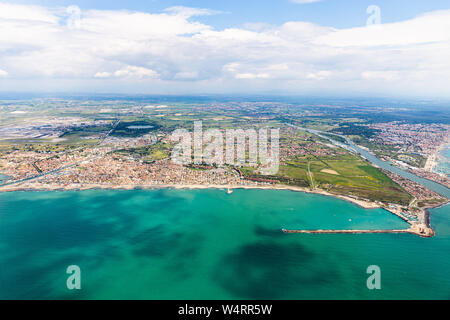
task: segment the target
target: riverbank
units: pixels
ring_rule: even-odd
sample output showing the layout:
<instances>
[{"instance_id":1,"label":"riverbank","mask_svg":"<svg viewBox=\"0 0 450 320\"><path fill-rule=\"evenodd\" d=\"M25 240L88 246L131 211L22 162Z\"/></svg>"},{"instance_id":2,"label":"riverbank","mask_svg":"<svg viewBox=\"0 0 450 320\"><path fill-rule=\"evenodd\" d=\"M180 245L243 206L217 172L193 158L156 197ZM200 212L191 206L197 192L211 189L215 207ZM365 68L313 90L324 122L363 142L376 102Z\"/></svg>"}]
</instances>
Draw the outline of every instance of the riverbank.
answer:
<instances>
[{"instance_id":1,"label":"riverbank","mask_svg":"<svg viewBox=\"0 0 450 320\"><path fill-rule=\"evenodd\" d=\"M331 134L328 132L323 132L291 125L292 126L319 136L328 140L334 144L357 153L363 158L371 163L375 167L383 169L419 184L428 189L440 195L450 199L450 189L444 184L437 182L432 179L422 177L396 166L390 164L377 158L371 151L354 143L351 139L343 135L333 134L340 137L346 141L346 144L343 144L323 135L324 133Z\"/></svg>"},{"instance_id":2,"label":"riverbank","mask_svg":"<svg viewBox=\"0 0 450 320\"><path fill-rule=\"evenodd\" d=\"M0 185L7 182L7 181L11 179L9 176L3 175L1 172L0 174Z\"/></svg>"}]
</instances>

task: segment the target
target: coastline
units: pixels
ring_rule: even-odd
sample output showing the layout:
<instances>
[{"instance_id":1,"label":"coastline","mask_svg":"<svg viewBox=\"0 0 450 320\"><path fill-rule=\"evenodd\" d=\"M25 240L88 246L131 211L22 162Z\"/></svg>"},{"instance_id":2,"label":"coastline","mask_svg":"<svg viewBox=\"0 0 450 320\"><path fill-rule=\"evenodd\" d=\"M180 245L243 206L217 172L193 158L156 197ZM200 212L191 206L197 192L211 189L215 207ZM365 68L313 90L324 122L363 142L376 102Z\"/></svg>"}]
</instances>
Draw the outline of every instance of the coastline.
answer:
<instances>
[{"instance_id":1,"label":"coastline","mask_svg":"<svg viewBox=\"0 0 450 320\"><path fill-rule=\"evenodd\" d=\"M73 191L96 190L153 190L157 189L194 190L219 189L224 190L229 194L234 190L240 189L249 190L283 190L313 194L317 194L329 197L340 199L354 204L365 209L372 209L381 208L403 220L411 226L407 229L405 229L405 233L411 233L423 237L433 237L435 234L430 223L430 213L428 209L436 208L433 206L427 207L422 209L423 218L422 222L410 220L402 214L401 209L389 206L382 205L381 203L358 199L348 196L335 194L319 189L312 190L308 188L302 187L282 185L206 185L186 184L180 185L172 184L130 185L114 185L88 184L64 186L56 185L38 185L31 183L23 182L19 184L0 187L0 192L27 191ZM439 205L439 207L446 205L450 202Z\"/></svg>"},{"instance_id":2,"label":"coastline","mask_svg":"<svg viewBox=\"0 0 450 320\"><path fill-rule=\"evenodd\" d=\"M443 143L428 157L424 167L424 170L430 172L435 172L434 169L437 165L439 161L439 155L446 147L450 143L447 141Z\"/></svg>"},{"instance_id":3,"label":"coastline","mask_svg":"<svg viewBox=\"0 0 450 320\"><path fill-rule=\"evenodd\" d=\"M319 189L312 190L308 188L282 185L206 185L186 184L188 185L164 184L138 185L114 185L88 184L65 186L62 187L58 185L40 185L36 188L36 184L28 184L25 182L15 185L0 187L0 192L27 191L73 191L92 190L96 189L101 190L112 190L161 189L188 189L192 190L201 189L227 189L231 190L240 189L282 190L284 190L316 194L338 198L347 201L351 202L363 208L368 209L381 208L382 206L377 203L358 199L347 196L335 194Z\"/></svg>"},{"instance_id":4,"label":"coastline","mask_svg":"<svg viewBox=\"0 0 450 320\"><path fill-rule=\"evenodd\" d=\"M442 172L438 170L435 170L440 167L440 162L448 163L449 161L449 157L443 154L443 151L447 149L450 149L450 142L448 142L441 147L436 156L436 162L434 166L433 167L433 172L440 175L447 176L448 178L449 174L449 173L447 169L445 172Z\"/></svg>"},{"instance_id":5,"label":"coastline","mask_svg":"<svg viewBox=\"0 0 450 320\"><path fill-rule=\"evenodd\" d=\"M272 190L284 190L296 192L301 192L313 194L319 194L325 196L332 197L353 203L362 208L367 209L371 209L382 208L397 216L410 224L412 222L398 212L379 203L357 199L353 197L331 193L324 190L318 189L312 190L308 188L302 187L282 185L208 185L185 184L187 185L165 184L137 185L113 185L91 184L74 185L62 187L58 185L40 185L37 188L35 184L28 184L25 182L20 184L2 187L0 185L0 192L25 191L66 191L99 190L134 190L141 189L145 190L158 189L175 189L179 190L184 189L192 190L213 189L224 189L229 190L242 189L251 190L249 189Z\"/></svg>"}]
</instances>

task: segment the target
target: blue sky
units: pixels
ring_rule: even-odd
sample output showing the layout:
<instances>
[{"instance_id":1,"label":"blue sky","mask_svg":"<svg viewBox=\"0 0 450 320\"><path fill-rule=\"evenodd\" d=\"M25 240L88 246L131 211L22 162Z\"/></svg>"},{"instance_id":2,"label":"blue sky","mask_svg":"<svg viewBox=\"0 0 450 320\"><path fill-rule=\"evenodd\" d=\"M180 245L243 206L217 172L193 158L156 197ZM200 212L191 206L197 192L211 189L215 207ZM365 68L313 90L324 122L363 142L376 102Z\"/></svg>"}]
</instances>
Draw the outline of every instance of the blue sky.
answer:
<instances>
[{"instance_id":1,"label":"blue sky","mask_svg":"<svg viewBox=\"0 0 450 320\"><path fill-rule=\"evenodd\" d=\"M37 0L0 1L0 91L36 91L148 93L192 94L203 93L257 93L350 95L441 97L449 98L450 68L450 4L448 0L413 1L401 0L325 0L310 3L295 3L303 0L231 0L223 1L203 0L125 1L87 0L79 1L55 0L51 1ZM367 9L372 4L381 9L381 25L366 27Z\"/></svg>"},{"instance_id":2,"label":"blue sky","mask_svg":"<svg viewBox=\"0 0 450 320\"><path fill-rule=\"evenodd\" d=\"M411 18L424 12L445 9L450 9L449 0L324 0L313 3L300 4L287 0L149 0L85 0L81 1L71 0L23 0L14 3L37 4L48 6L62 6L77 5L82 9L133 10L149 12L160 12L169 7L176 6L207 8L224 12L225 13L211 17L204 17L200 20L219 28L226 28L232 26L240 26L249 22L263 22L273 24L281 24L287 21L301 20L339 28L346 28L364 25L367 19L366 8L370 5L378 5L382 10L383 23L402 21Z\"/></svg>"}]
</instances>

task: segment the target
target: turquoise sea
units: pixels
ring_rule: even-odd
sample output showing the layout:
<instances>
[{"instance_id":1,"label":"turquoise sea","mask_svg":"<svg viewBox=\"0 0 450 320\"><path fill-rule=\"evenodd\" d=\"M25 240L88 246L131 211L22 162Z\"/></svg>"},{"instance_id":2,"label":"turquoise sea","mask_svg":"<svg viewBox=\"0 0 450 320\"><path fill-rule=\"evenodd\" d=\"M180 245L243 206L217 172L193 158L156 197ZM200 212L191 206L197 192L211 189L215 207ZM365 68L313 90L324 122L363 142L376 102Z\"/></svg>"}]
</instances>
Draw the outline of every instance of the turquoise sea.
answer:
<instances>
[{"instance_id":1,"label":"turquoise sea","mask_svg":"<svg viewBox=\"0 0 450 320\"><path fill-rule=\"evenodd\" d=\"M438 158L438 162L435 168L434 169L435 172L439 173L443 173L450 177L450 144L447 144L441 152L439 153Z\"/></svg>"},{"instance_id":2,"label":"turquoise sea","mask_svg":"<svg viewBox=\"0 0 450 320\"><path fill-rule=\"evenodd\" d=\"M106 191L102 190L54 192L13 192L0 194L0 299L450 299L450 206L432 210L432 224L438 234L435 238L427 239L407 234L315 235L282 234L281 228L313 229L320 228L406 228L408 224L382 209L367 210L342 200L318 195L276 190L236 190L231 194L226 194L225 190L165 190ZM368 290L366 284L366 267L377 264L381 270L381 290ZM68 290L66 268L70 265L78 265L81 269L81 290Z\"/></svg>"}]
</instances>

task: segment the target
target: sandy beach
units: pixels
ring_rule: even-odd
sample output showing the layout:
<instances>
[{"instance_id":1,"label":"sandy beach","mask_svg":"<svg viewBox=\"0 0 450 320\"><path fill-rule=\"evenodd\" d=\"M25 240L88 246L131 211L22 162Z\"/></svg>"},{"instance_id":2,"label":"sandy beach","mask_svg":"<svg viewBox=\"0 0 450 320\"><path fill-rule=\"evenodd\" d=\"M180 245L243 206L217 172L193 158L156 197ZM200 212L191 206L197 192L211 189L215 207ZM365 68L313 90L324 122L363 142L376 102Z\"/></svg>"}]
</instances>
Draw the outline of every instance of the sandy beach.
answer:
<instances>
[{"instance_id":1,"label":"sandy beach","mask_svg":"<svg viewBox=\"0 0 450 320\"><path fill-rule=\"evenodd\" d=\"M430 226L410 220L404 216L400 208L386 207L380 203L358 199L348 196L334 194L323 190L317 189L312 190L308 188L282 185L203 185L189 184L177 185L163 184L141 185L125 185L79 184L74 184L65 186L27 182L23 182L18 184L0 187L0 192L25 191L59 191L82 190L133 190L142 189L146 190L157 189L186 189L190 190L201 189L220 189L232 194L232 190L240 189L283 190L316 194L337 198L353 203L365 209L369 209L382 208L391 213L397 216L412 226L408 230L414 233L423 236L424 232L429 235L434 235L434 231ZM427 215L426 210L424 210L423 215Z\"/></svg>"},{"instance_id":2,"label":"sandy beach","mask_svg":"<svg viewBox=\"0 0 450 320\"><path fill-rule=\"evenodd\" d=\"M57 191L82 190L101 189L122 190L145 189L159 189L163 188L184 189L228 189L232 190L237 189L252 189L275 190L285 190L317 194L339 198L354 203L361 207L368 209L381 207L378 203L362 200L347 196L334 194L323 190L317 189L312 190L308 188L282 185L197 185L193 184L185 185L156 184L148 185L118 185L86 184L74 184L65 186L48 184L44 184L28 182L24 182L18 184L0 187L0 192L23 191Z\"/></svg>"},{"instance_id":3,"label":"sandy beach","mask_svg":"<svg viewBox=\"0 0 450 320\"><path fill-rule=\"evenodd\" d=\"M429 172L433 172L434 167L437 165L437 159L438 153L439 153L441 149L436 151L427 158L424 168L425 171Z\"/></svg>"},{"instance_id":4,"label":"sandy beach","mask_svg":"<svg viewBox=\"0 0 450 320\"><path fill-rule=\"evenodd\" d=\"M433 172L433 170L436 166L438 163L439 158L439 154L445 147L448 143L448 141L439 146L439 148L438 148L428 157L424 167L424 170L429 172Z\"/></svg>"}]
</instances>

